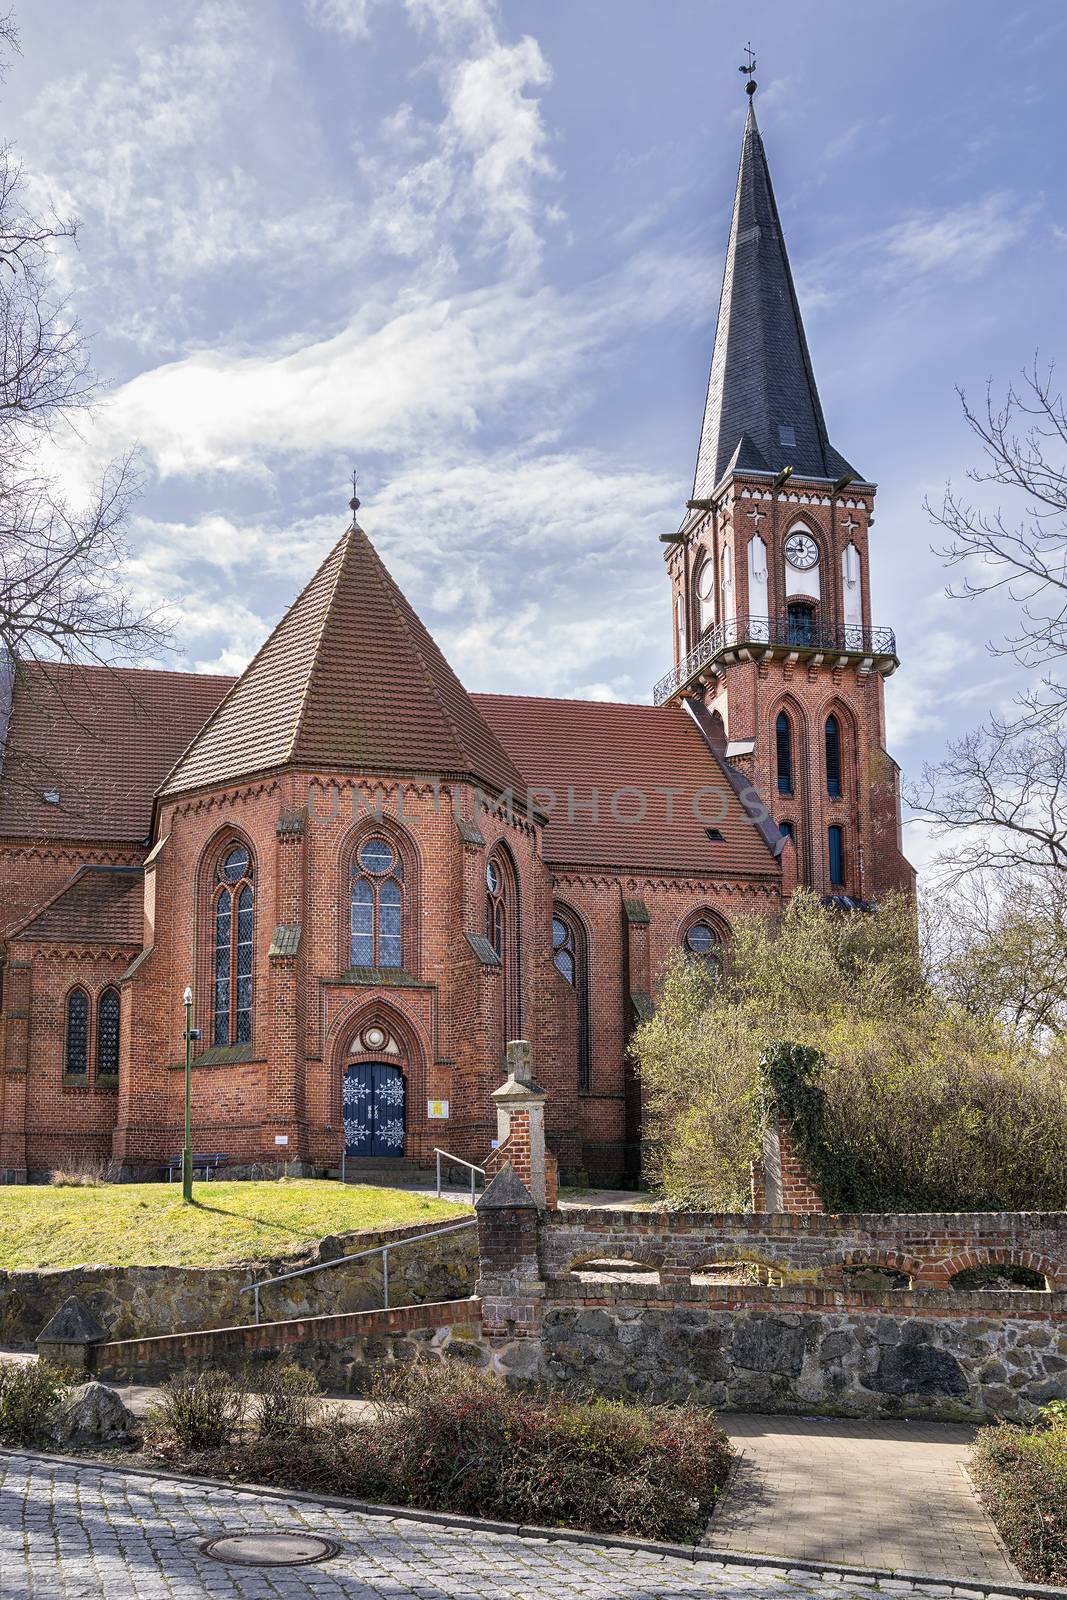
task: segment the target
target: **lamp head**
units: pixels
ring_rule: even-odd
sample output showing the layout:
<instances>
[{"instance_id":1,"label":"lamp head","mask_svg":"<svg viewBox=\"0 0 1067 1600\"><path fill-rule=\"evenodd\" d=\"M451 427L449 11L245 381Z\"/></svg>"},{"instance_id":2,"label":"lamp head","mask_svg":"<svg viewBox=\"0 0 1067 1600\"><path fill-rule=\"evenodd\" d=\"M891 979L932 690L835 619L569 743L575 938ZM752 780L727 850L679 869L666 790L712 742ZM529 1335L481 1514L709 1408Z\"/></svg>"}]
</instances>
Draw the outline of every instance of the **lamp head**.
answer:
<instances>
[{"instance_id":1,"label":"lamp head","mask_svg":"<svg viewBox=\"0 0 1067 1600\"><path fill-rule=\"evenodd\" d=\"M183 998L185 1006L191 1005L193 997L191 986L186 985Z\"/></svg>"}]
</instances>

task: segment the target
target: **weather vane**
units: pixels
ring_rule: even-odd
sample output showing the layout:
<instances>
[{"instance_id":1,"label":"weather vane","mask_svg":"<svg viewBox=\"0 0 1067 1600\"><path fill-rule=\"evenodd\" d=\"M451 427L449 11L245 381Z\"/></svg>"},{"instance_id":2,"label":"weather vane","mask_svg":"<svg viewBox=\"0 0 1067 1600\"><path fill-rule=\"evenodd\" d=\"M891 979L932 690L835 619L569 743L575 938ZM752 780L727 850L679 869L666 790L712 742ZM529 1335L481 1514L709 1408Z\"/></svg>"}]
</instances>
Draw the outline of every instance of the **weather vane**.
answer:
<instances>
[{"instance_id":1,"label":"weather vane","mask_svg":"<svg viewBox=\"0 0 1067 1600\"><path fill-rule=\"evenodd\" d=\"M756 59L750 41L745 48L748 61L737 69L748 78L745 87L746 93L750 96L755 93L757 86L754 76L754 72L756 65Z\"/></svg>"},{"instance_id":2,"label":"weather vane","mask_svg":"<svg viewBox=\"0 0 1067 1600\"><path fill-rule=\"evenodd\" d=\"M354 470L352 476L352 497L348 503L354 515L360 507L360 501L357 494L358 476Z\"/></svg>"}]
</instances>

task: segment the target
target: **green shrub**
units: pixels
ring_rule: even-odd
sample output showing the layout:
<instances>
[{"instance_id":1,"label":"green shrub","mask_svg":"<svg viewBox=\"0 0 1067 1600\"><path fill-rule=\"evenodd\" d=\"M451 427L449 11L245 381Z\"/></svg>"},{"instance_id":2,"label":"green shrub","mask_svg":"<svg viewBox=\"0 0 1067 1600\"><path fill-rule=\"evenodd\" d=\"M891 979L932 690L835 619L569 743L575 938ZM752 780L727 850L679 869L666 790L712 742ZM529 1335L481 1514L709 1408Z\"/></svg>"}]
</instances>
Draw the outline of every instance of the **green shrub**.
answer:
<instances>
[{"instance_id":1,"label":"green shrub","mask_svg":"<svg viewBox=\"0 0 1067 1600\"><path fill-rule=\"evenodd\" d=\"M50 1414L70 1392L72 1385L68 1372L41 1361L29 1362L0 1361L0 1440L7 1444L29 1444L40 1434Z\"/></svg>"},{"instance_id":2,"label":"green shrub","mask_svg":"<svg viewBox=\"0 0 1067 1600\"><path fill-rule=\"evenodd\" d=\"M282 1363L256 1374L257 1389L251 1400L251 1416L254 1429L259 1436L266 1439L287 1439L306 1432L322 1414L322 1402L319 1384L313 1374L291 1363Z\"/></svg>"},{"instance_id":3,"label":"green shrub","mask_svg":"<svg viewBox=\"0 0 1067 1600\"><path fill-rule=\"evenodd\" d=\"M747 1198L749 1161L758 1154L760 1114L772 1099L784 1113L829 1210L886 1211L1062 1209L1067 1168L1067 1075L1060 1060L991 1017L972 1014L923 983L910 904L892 897L871 914L842 916L803 890L778 917L739 917L718 983L694 962L677 956L664 976L656 1011L635 1033L633 1051L644 1089L652 1175L661 1181L670 1202L700 1209L741 1209Z\"/></svg>"},{"instance_id":4,"label":"green shrub","mask_svg":"<svg viewBox=\"0 0 1067 1600\"><path fill-rule=\"evenodd\" d=\"M1038 1426L1027 1429L1004 1423L981 1430L972 1451L971 1470L985 1503L1016 1564L1027 1579L1051 1585L1067 1584L1067 1407L1055 1403L1045 1408Z\"/></svg>"},{"instance_id":5,"label":"green shrub","mask_svg":"<svg viewBox=\"0 0 1067 1600\"><path fill-rule=\"evenodd\" d=\"M162 1388L160 1400L148 1413L150 1436L156 1446L171 1447L186 1451L210 1450L227 1446L236 1439L244 1419L247 1401L242 1388L228 1373L211 1370L185 1374L167 1381Z\"/></svg>"},{"instance_id":6,"label":"green shrub","mask_svg":"<svg viewBox=\"0 0 1067 1600\"><path fill-rule=\"evenodd\" d=\"M541 1393L508 1389L487 1375L460 1366L428 1363L389 1371L374 1384L374 1410L360 1417L343 1417L336 1409L317 1415L307 1427L285 1436L260 1433L211 1449L175 1445L176 1430L154 1437L152 1447L196 1471L383 1502L540 1525L577 1527L650 1539L698 1540L727 1475L732 1448L710 1413L700 1408L614 1402L559 1392Z\"/></svg>"}]
</instances>

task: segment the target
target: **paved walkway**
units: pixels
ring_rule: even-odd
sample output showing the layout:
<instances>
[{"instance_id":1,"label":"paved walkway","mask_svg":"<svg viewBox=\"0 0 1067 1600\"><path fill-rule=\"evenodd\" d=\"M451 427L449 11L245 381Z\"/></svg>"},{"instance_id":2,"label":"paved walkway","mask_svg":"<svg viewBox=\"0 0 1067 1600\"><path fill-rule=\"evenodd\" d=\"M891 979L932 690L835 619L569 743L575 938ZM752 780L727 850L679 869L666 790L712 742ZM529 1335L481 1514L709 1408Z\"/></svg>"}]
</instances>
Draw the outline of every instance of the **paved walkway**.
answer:
<instances>
[{"instance_id":1,"label":"paved walkway","mask_svg":"<svg viewBox=\"0 0 1067 1600\"><path fill-rule=\"evenodd\" d=\"M705 1543L724 1552L762 1553L807 1560L1004 1581L1019 1580L963 1469L974 1429L963 1425L928 1422L871 1422L859 1420L720 1414L720 1421L742 1454L726 1498L713 1517Z\"/></svg>"},{"instance_id":2,"label":"paved walkway","mask_svg":"<svg viewBox=\"0 0 1067 1600\"><path fill-rule=\"evenodd\" d=\"M387 1519L219 1487L184 1484L96 1466L48 1463L29 1456L0 1456L0 1598L7 1600L163 1600L309 1600L604 1600L758 1600L872 1596L871 1585L809 1573L703 1563L597 1546L439 1527L413 1518ZM225 1564L202 1553L201 1542L226 1533L315 1534L338 1542L338 1554L320 1565L269 1569ZM975 1594L946 1587L915 1591L921 1594Z\"/></svg>"}]
</instances>

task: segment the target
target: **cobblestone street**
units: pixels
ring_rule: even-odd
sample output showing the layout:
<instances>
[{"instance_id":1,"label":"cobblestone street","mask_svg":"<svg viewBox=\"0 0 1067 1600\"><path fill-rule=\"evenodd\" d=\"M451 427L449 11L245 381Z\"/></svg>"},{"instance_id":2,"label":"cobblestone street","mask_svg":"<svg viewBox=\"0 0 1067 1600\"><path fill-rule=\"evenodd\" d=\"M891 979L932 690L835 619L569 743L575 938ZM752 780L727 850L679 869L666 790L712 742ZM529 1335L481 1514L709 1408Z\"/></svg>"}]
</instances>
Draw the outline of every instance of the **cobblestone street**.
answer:
<instances>
[{"instance_id":1,"label":"cobblestone street","mask_svg":"<svg viewBox=\"0 0 1067 1600\"><path fill-rule=\"evenodd\" d=\"M836 1599L872 1594L873 1580L836 1579L800 1571L711 1564L587 1545L439 1527L412 1518L390 1520L303 1502L288 1502L255 1493L181 1483L90 1465L79 1467L17 1455L0 1456L0 1600L127 1600L198 1600L207 1596L243 1600L331 1600L335 1597L379 1597L383 1600L552 1600L569 1596L592 1600L654 1600L658 1597L828 1595ZM225 1533L314 1533L339 1544L339 1554L320 1565L269 1569L225 1564L202 1553L201 1543ZM976 1595L976 1589L944 1583L913 1593Z\"/></svg>"}]
</instances>

